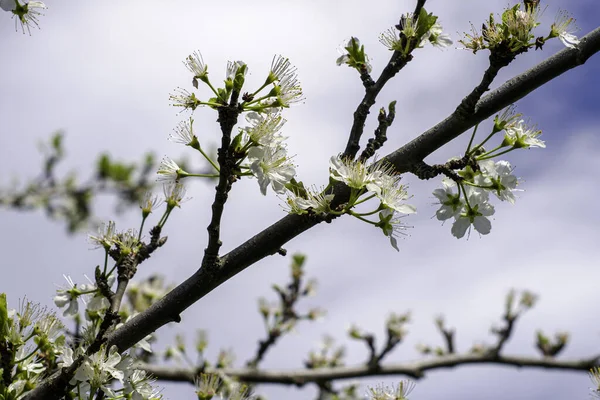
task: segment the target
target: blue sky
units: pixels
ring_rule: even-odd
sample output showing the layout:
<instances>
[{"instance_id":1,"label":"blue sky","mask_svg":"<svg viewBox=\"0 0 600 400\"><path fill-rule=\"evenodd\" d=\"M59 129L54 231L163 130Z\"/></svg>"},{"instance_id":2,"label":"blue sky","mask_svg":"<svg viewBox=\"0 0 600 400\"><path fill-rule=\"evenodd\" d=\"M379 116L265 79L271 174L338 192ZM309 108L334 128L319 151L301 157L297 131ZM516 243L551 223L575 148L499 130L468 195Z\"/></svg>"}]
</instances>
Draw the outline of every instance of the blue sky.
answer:
<instances>
[{"instance_id":1,"label":"blue sky","mask_svg":"<svg viewBox=\"0 0 600 400\"><path fill-rule=\"evenodd\" d=\"M326 182L329 157L343 150L354 110L363 93L356 72L335 65L338 45L353 34L362 39L377 74L389 57L388 51L378 43L378 35L396 23L400 13L415 9L412 1L373 0L366 5L360 1L233 1L214 4L187 1L159 2L67 3L48 0L49 8L31 37L16 31L7 13L0 14L0 41L4 54L0 77L0 186L35 175L41 166L36 144L58 129L66 131L67 164L62 172L75 169L83 180L90 174L97 152L106 151L123 160L137 160L148 150L175 158L185 155L194 163L192 152L166 140L175 125L186 116L168 105L168 95L177 86L190 88L188 72L180 62L194 50L201 50L212 77L224 77L226 61L240 59L249 64L248 85L261 84L274 54L283 54L295 64L306 95L305 103L286 111L285 132L302 181L319 185ZM327 318L317 323L301 325L265 358L264 368L297 368L326 332L348 346L348 364L364 362L366 351L347 339L344 332L351 322L382 335L387 314L412 310L413 320L406 342L388 357L391 363L416 359L415 343L441 343L431 320L443 312L449 325L457 327L459 350L467 350L475 341L492 341L488 327L500 318L504 296L510 288L529 289L540 295L540 304L521 320L506 353L533 355L534 330L572 332L572 341L561 357L572 358L597 354L600 327L592 312L598 299L599 264L596 171L600 168L599 55L534 92L517 104L518 109L542 130L548 148L518 152L507 157L524 181L516 205L497 204L491 235L457 240L435 219L432 193L440 181L420 182L411 175L405 178L419 212L405 220L413 227L397 254L379 232L348 217L317 227L287 244L287 251L307 253L307 274L320 280L318 295L309 301L328 310ZM81 283L103 256L90 250L84 234L66 238L62 224L47 220L42 213L0 212L0 249L3 255L3 289L14 303L23 296L51 307L55 287L64 283L62 273ZM384 154L392 151L447 116L481 77L488 56L450 48L444 51L428 47L415 53L415 58L382 93L374 109L397 99L398 116L389 132ZM196 328L209 329L209 355L215 356L220 348L234 348L240 365L252 355L263 332L256 306L257 296L270 295L270 284L285 281L289 259L274 256L261 261L211 293L183 314L183 323L158 332L166 340L183 331L191 338ZM512 399L587 398L590 384L585 374L522 370L493 366L476 366L436 372L419 382L411 399L463 398ZM204 249L213 187L205 182L193 182L188 189L192 199L173 215L167 226L168 244L139 270L142 277L159 272L175 283L195 272ZM255 180L236 183L224 216L223 251L228 251L283 216L276 195L261 196ZM456 42L472 22L478 27L490 12L500 13L506 1L430 2L426 5ZM550 1L541 21L548 27L560 7L574 13L582 36L600 23L598 0ZM501 73L494 87L563 48L557 39L547 44L544 51L526 53ZM214 143L219 139L215 113L201 108L194 115L202 143ZM271 399L313 399L314 388L259 387ZM443 162L462 151L469 138L465 134L428 158L431 163ZM165 389L166 398L192 398L192 386L169 384ZM138 227L139 217L133 211L116 218L118 228ZM95 210L100 219L114 218L111 201L101 201ZM388 378L362 381L367 384L395 382ZM367 121L366 136L375 126L374 119Z\"/></svg>"}]
</instances>

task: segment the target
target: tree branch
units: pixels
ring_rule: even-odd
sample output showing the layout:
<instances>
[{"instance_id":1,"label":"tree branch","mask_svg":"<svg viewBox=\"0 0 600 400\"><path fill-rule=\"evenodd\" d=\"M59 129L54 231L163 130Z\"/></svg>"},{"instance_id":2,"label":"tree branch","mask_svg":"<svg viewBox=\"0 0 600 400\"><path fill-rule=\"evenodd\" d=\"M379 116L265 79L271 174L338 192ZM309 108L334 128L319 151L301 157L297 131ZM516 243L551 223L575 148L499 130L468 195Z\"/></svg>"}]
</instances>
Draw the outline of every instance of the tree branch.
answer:
<instances>
[{"instance_id":1,"label":"tree branch","mask_svg":"<svg viewBox=\"0 0 600 400\"><path fill-rule=\"evenodd\" d=\"M215 288L252 264L269 255L275 254L285 243L316 225L319 222L306 216L288 215L248 240L224 256L219 271L207 271L201 269L147 310L135 317L110 336L109 345L115 344L123 351L165 324L177 319L178 314L203 297ZM386 157L400 173L408 172L427 156L473 126L520 99L537 88L554 78L586 61L589 57L600 50L600 27L582 38L578 49L564 49L526 72L513 78L481 99L471 116L463 118L453 114L415 139Z\"/></svg>"},{"instance_id":2,"label":"tree branch","mask_svg":"<svg viewBox=\"0 0 600 400\"><path fill-rule=\"evenodd\" d=\"M317 369L271 370L259 370L248 368L218 370L219 372L243 382L254 383L294 385L301 386L309 383L376 376L402 375L416 379L424 378L427 371L464 365L483 364L563 370L587 372L593 367L600 366L600 355L588 359L572 360L557 360L553 358L541 358L514 356L495 356L491 354L467 354L450 354L430 359L412 362L381 365L375 368L364 365ZM145 370L161 380L185 382L193 383L197 373L191 369L168 367L163 367L140 363L135 367ZM209 369L203 372L209 373L218 371Z\"/></svg>"},{"instance_id":3,"label":"tree branch","mask_svg":"<svg viewBox=\"0 0 600 400\"><path fill-rule=\"evenodd\" d=\"M108 346L117 345L121 351L126 350L145 337L167 323L179 320L179 314L218 286L256 262L269 255L276 254L285 243L316 225L319 222L306 216L288 215L239 246L222 258L219 268L202 268L146 311L136 316L108 337ZM409 172L426 157L465 131L502 109L524 97L532 91L569 70L583 64L587 59L600 50L600 27L581 38L580 44L574 49L566 48L524 73L513 78L481 99L477 104L472 114L462 115L454 113L412 141L388 155L386 159L394 165L399 173ZM24 398L28 400L37 399L46 399L51 387L62 386L60 371L47 379ZM540 361L520 359L507 359L505 364L539 366ZM345 193L338 185L334 194L339 195ZM457 358L448 358L446 362L455 365ZM483 362L479 359L471 362ZM309 371L314 374L318 371Z\"/></svg>"}]
</instances>

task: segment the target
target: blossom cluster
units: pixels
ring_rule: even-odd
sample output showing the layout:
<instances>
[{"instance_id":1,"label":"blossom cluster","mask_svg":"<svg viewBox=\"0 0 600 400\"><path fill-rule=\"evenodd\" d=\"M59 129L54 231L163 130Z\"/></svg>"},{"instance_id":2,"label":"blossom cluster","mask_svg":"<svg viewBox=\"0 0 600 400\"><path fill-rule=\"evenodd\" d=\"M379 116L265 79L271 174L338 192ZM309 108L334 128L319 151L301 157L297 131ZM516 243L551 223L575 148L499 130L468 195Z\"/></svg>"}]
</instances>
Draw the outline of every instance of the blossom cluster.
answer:
<instances>
[{"instance_id":1,"label":"blossom cluster","mask_svg":"<svg viewBox=\"0 0 600 400\"><path fill-rule=\"evenodd\" d=\"M408 381L400 381L398 385L389 387L384 385L378 385L378 386L369 388L368 395L369 400L408 400L408 394L415 388L415 382L406 380Z\"/></svg>"},{"instance_id":2,"label":"blossom cluster","mask_svg":"<svg viewBox=\"0 0 600 400\"><path fill-rule=\"evenodd\" d=\"M435 47L442 49L450 46L453 42L448 34L443 33L443 28L437 21L438 17L428 13L422 8L421 13L416 17L411 13L403 14L400 25L389 29L380 35L380 42L390 50L400 52L406 55L414 48L422 48L425 44L429 43Z\"/></svg>"},{"instance_id":3,"label":"blossom cluster","mask_svg":"<svg viewBox=\"0 0 600 400\"><path fill-rule=\"evenodd\" d=\"M98 390L104 392L106 400L124 398L139 400L157 400L163 398L154 385L155 380L142 371L133 368L133 359L126 354L120 354L114 346L107 352L105 348L92 355L85 355L85 349L89 344L90 335L84 332L81 343L76 345L67 340L65 327L54 314L29 301L23 301L18 310L8 310L5 294L0 294L0 346L3 356L3 378L0 382L0 392L4 398L17 400L24 397L54 370L72 365L76 359L81 358L80 363L71 381L73 388L70 392L71 398L87 399L93 397ZM113 389L115 380L121 383L121 389Z\"/></svg>"},{"instance_id":4,"label":"blossom cluster","mask_svg":"<svg viewBox=\"0 0 600 400\"><path fill-rule=\"evenodd\" d=\"M185 59L184 64L193 75L191 84L198 89L198 81L204 82L215 95L204 102L194 93L182 88L178 88L169 96L173 105L185 109L194 110L200 106L208 106L214 108L227 105L235 92L237 97L242 91L248 69L247 64L242 61L229 61L226 70L225 86L221 88L215 88L209 78L208 66L205 62L200 52L196 51ZM262 112L268 109L286 108L303 100L303 95L301 87L296 75L296 68L292 66L289 60L281 56L275 56L263 85L253 92L244 94L240 105L243 111L257 111ZM272 86L265 95L258 95L271 84Z\"/></svg>"},{"instance_id":5,"label":"blossom cluster","mask_svg":"<svg viewBox=\"0 0 600 400\"><path fill-rule=\"evenodd\" d=\"M133 359L127 354L120 354L116 346L112 346L108 351L103 347L97 352L91 355L84 355L84 349L80 345L74 353L71 347L64 346L58 367L62 368L71 366L78 357L83 357L83 361L69 383L75 387L72 392L80 398L90 398L99 391L103 392L106 399L111 399L129 398L139 400L156 400L163 399L160 390L155 387L156 379L150 376L145 371L133 368ZM111 386L117 381L123 386L119 389L115 389Z\"/></svg>"},{"instance_id":6,"label":"blossom cluster","mask_svg":"<svg viewBox=\"0 0 600 400\"><path fill-rule=\"evenodd\" d=\"M435 189L433 193L441 206L436 212L437 220L444 221L454 218L451 233L458 238L462 238L472 225L482 236L491 232L491 222L488 217L492 216L495 211L494 207L489 201L491 192L500 200L514 204L519 180L513 173L513 168L507 160L495 161L491 159L497 156L515 150L536 147L545 148L545 143L538 138L542 131L526 125L525 120L519 119L520 115L515 113L513 105L495 118L492 132L484 142L467 151L476 161L476 165L468 165L455 173L461 180L442 179L442 188ZM489 140L492 136L504 130L503 142L492 151L485 151L483 144Z\"/></svg>"},{"instance_id":7,"label":"blossom cluster","mask_svg":"<svg viewBox=\"0 0 600 400\"><path fill-rule=\"evenodd\" d=\"M417 212L415 207L404 202L409 198L405 186L400 183L400 177L395 171L393 167L384 160L367 165L361 160L354 161L340 156L335 156L330 159L330 178L335 181L344 182L351 190L350 199L342 211L350 214L381 229L385 236L389 237L391 245L398 251L397 238L398 234L402 234L406 227L401 221L401 214L411 214ZM375 211L360 214L349 209L371 198L377 198L380 204ZM379 211L379 222L368 221L364 216L372 214ZM362 200L358 199L363 195L367 196Z\"/></svg>"},{"instance_id":8,"label":"blossom cluster","mask_svg":"<svg viewBox=\"0 0 600 400\"><path fill-rule=\"evenodd\" d=\"M64 326L54 314L39 306L27 301L22 301L18 310L9 310L5 293L0 295L0 352L2 356L2 373L3 379L0 380L0 394L8 399L21 399L31 388L36 386L46 376L45 372L54 366L65 341Z\"/></svg>"},{"instance_id":9,"label":"blossom cluster","mask_svg":"<svg viewBox=\"0 0 600 400\"><path fill-rule=\"evenodd\" d=\"M296 75L296 68L292 66L288 59L277 55L273 60L269 71L263 85L251 94L245 93L239 106L246 113L245 118L248 126L240 128L238 133L233 139L229 150L234 154L236 164L233 172L239 177L252 175L257 179L262 194L266 195L268 187L280 194L285 192L285 187L295 176L295 167L288 153L285 138L280 131L286 121L282 116L282 109L303 100L302 91ZM228 62L224 88L214 88L208 77L208 67L198 51L187 58L184 63L193 75L193 84L197 89L198 81L202 81L212 90L216 97L211 98L207 101L202 101L193 93L180 89L170 97L174 105L187 109L195 110L199 106L207 106L215 108L226 106L233 93L241 91L248 66L242 61ZM193 119L181 122L169 138L174 142L188 146L198 150L214 169L214 174L195 174L187 172L174 161L168 158L163 159L158 171L159 180L170 182L193 176L200 177L219 177L220 166L202 147L193 127ZM267 94L261 96L260 92L271 85Z\"/></svg>"},{"instance_id":10,"label":"blossom cluster","mask_svg":"<svg viewBox=\"0 0 600 400\"><path fill-rule=\"evenodd\" d=\"M53 350L55 365L44 369L48 371L58 368L68 367L76 363L77 367L70 382L74 398L86 399L96 397L100 391L106 399L117 399L156 400L163 397L154 385L155 380L144 371L133 368L133 356L126 354L119 354L117 348L102 348L97 352L88 354L88 350L105 332L102 327L110 308L120 316L116 323L116 329L165 295L169 288L165 288L162 280L150 278L138 284L131 284L127 290L126 301L122 298L125 291L119 296L119 289L112 291L117 275L119 279L119 287L135 274L135 266L165 241L160 236L160 229L164 226L171 211L182 202L185 190L180 183L172 182L164 185L164 199L160 200L157 196L149 192L142 196L140 203L142 220L139 232L132 229L118 232L113 221L100 225L97 233L89 236L89 241L97 248L103 249L105 254L104 267L97 266L94 283L88 279L89 283L76 284L71 277L65 276L67 287L58 289L53 302L60 308L64 308L63 315L72 318L76 325L74 336L80 339L70 343L63 338ZM157 225L151 231L151 244L145 244L142 240L141 234L146 218L163 202L167 205ZM154 338L150 335L134 345L134 351L152 352L150 341ZM85 305L84 312L85 319L80 318L80 302ZM109 257L114 260L114 266L109 266ZM30 390L36 385L29 385Z\"/></svg>"},{"instance_id":11,"label":"blossom cluster","mask_svg":"<svg viewBox=\"0 0 600 400\"><path fill-rule=\"evenodd\" d=\"M505 10L498 21L491 13L488 20L483 25L481 33L473 26L471 34L465 34L465 38L459 41L465 48L476 52L485 49L493 51L500 49L515 52L526 50L532 47L541 48L547 40L558 37L565 46L573 48L580 42L573 33L576 29L572 27L575 20L565 11L558 11L555 20L551 25L549 34L545 37L537 37L533 34L533 30L540 25L539 18L542 13L539 2L525 5L523 10L520 3Z\"/></svg>"},{"instance_id":12,"label":"blossom cluster","mask_svg":"<svg viewBox=\"0 0 600 400\"><path fill-rule=\"evenodd\" d=\"M438 48L445 48L451 45L452 41L449 35L442 32L443 28L437 21L438 17L428 13L422 8L420 14L415 17L412 13L408 13L402 16L401 20L401 24L387 30L380 35L380 42L391 51L395 51L406 56L416 48L422 48L427 42ZM369 58L365 53L364 47L356 37L351 37L338 50L341 55L336 60L337 65L345 64L352 68L369 73L373 70L370 63Z\"/></svg>"},{"instance_id":13,"label":"blossom cluster","mask_svg":"<svg viewBox=\"0 0 600 400\"><path fill-rule=\"evenodd\" d=\"M254 400L258 398L253 395L251 390L245 385L228 381L225 376L221 377L215 374L207 374L203 373L195 382L196 392L198 400L217 400L217 398L223 400Z\"/></svg>"}]
</instances>

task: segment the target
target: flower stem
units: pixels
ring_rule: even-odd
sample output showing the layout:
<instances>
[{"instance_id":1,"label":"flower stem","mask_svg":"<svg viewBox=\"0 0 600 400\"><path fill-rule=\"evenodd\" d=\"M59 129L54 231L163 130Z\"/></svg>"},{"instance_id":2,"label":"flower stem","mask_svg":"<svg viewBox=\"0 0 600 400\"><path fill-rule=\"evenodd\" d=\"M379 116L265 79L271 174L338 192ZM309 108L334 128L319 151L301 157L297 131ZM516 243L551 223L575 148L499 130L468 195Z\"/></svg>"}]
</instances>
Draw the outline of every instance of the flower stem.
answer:
<instances>
[{"instance_id":1,"label":"flower stem","mask_svg":"<svg viewBox=\"0 0 600 400\"><path fill-rule=\"evenodd\" d=\"M472 144L477 130L479 124L476 124L475 126L469 142L466 150L465 154L468 154L470 150Z\"/></svg>"}]
</instances>

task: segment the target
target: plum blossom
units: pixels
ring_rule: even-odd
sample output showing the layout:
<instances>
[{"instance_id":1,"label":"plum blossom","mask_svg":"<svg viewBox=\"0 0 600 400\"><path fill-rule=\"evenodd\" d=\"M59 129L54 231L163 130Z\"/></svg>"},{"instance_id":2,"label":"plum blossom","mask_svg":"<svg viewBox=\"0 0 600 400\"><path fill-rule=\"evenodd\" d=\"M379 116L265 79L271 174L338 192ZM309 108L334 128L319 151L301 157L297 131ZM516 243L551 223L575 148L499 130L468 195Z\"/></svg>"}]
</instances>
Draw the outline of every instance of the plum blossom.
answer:
<instances>
[{"instance_id":1,"label":"plum blossom","mask_svg":"<svg viewBox=\"0 0 600 400\"><path fill-rule=\"evenodd\" d=\"M457 238L462 238L470 227L472 225L480 234L485 235L490 233L491 229L491 223L487 217L493 215L495 211L493 206L487 202L487 199L483 192L473 192L471 193L467 193L468 199L468 206L465 206L462 212L456 217L451 229L452 234Z\"/></svg>"},{"instance_id":2,"label":"plum blossom","mask_svg":"<svg viewBox=\"0 0 600 400\"><path fill-rule=\"evenodd\" d=\"M574 19L566 11L562 10L557 15L555 21L551 26L551 30L550 37L558 37L565 46L571 48L575 48L581 41L572 33L578 29L574 28L572 32L568 30L571 24L574 23Z\"/></svg>"},{"instance_id":3,"label":"plum blossom","mask_svg":"<svg viewBox=\"0 0 600 400\"><path fill-rule=\"evenodd\" d=\"M540 130L536 130L535 127L528 127L523 120L517 122L510 125L505 128L505 135L503 145L508 146L512 146L515 148L525 148L536 147L545 148L545 142L536 138L543 132Z\"/></svg>"},{"instance_id":4,"label":"plum blossom","mask_svg":"<svg viewBox=\"0 0 600 400\"><path fill-rule=\"evenodd\" d=\"M182 175L187 174L177 163L168 157L164 157L161 162L158 169L157 174L159 175L158 180L165 182L177 182Z\"/></svg>"},{"instance_id":5,"label":"plum blossom","mask_svg":"<svg viewBox=\"0 0 600 400\"><path fill-rule=\"evenodd\" d=\"M107 386L113 378L123 382L124 372L116 368L117 364L121 361L121 357L116 346L112 346L107 355L102 349L96 353L86 357L85 361L77 370L74 377L77 381L83 382L87 382L93 387L99 388L108 395L114 397L115 393Z\"/></svg>"},{"instance_id":6,"label":"plum blossom","mask_svg":"<svg viewBox=\"0 0 600 400\"><path fill-rule=\"evenodd\" d=\"M27 3L21 3L21 1L15 0L0 0L0 8L5 11L12 12L14 18L15 16L15 28L19 22L24 34L26 28L30 35L30 27L39 27L38 22L38 16L43 15L38 9L47 9L47 7L42 1L30 1Z\"/></svg>"},{"instance_id":7,"label":"plum blossom","mask_svg":"<svg viewBox=\"0 0 600 400\"><path fill-rule=\"evenodd\" d=\"M285 147L281 146L273 147L252 147L248 153L248 158L251 162L250 169L254 175L258 180L262 195L266 195L267 188L270 184L272 188L276 193L284 193L285 189L285 184L289 182L295 176L295 168L287 154Z\"/></svg>"},{"instance_id":8,"label":"plum blossom","mask_svg":"<svg viewBox=\"0 0 600 400\"><path fill-rule=\"evenodd\" d=\"M279 112L269 112L265 113L249 112L246 116L246 120L250 125L244 128L243 129L247 135L249 140L256 144L264 146L271 146L280 143L285 139L279 132L286 122Z\"/></svg>"},{"instance_id":9,"label":"plum blossom","mask_svg":"<svg viewBox=\"0 0 600 400\"><path fill-rule=\"evenodd\" d=\"M322 190L318 193L314 188L311 190L307 190L306 193L307 197L305 198L297 195L290 191L287 192L287 200L286 200L288 212L294 214L303 214L307 213L309 209L315 213L328 213L331 211L330 204L334 197L334 194L324 194Z\"/></svg>"},{"instance_id":10,"label":"plum blossom","mask_svg":"<svg viewBox=\"0 0 600 400\"><path fill-rule=\"evenodd\" d=\"M435 47L442 49L449 47L453 42L448 34L442 33L442 27L437 21L423 37L422 43L428 41Z\"/></svg>"},{"instance_id":11,"label":"plum blossom","mask_svg":"<svg viewBox=\"0 0 600 400\"><path fill-rule=\"evenodd\" d=\"M392 177L392 179L385 179L381 180L382 183L379 187L379 191L375 194L380 200L383 206L401 213L408 214L416 213L416 207L402 202L409 198L408 194L403 185L399 184L400 177Z\"/></svg>"},{"instance_id":12,"label":"plum blossom","mask_svg":"<svg viewBox=\"0 0 600 400\"><path fill-rule=\"evenodd\" d=\"M409 227L402 223L401 218L404 216L399 216L397 212L389 208L387 208L379 213L379 217L380 221L374 226L381 228L385 236L389 237L390 243L395 250L399 251L397 243L397 239L398 235L406 235L403 231Z\"/></svg>"},{"instance_id":13,"label":"plum blossom","mask_svg":"<svg viewBox=\"0 0 600 400\"><path fill-rule=\"evenodd\" d=\"M330 176L335 180L343 182L348 186L355 189L361 189L374 180L374 176L364 164L364 163L344 158L338 155L330 157Z\"/></svg>"},{"instance_id":14,"label":"plum blossom","mask_svg":"<svg viewBox=\"0 0 600 400\"><path fill-rule=\"evenodd\" d=\"M207 69L207 65L204 63L202 55L199 51L195 51L193 54L188 56L184 62L184 64L188 70L194 74L194 79L204 79L208 73Z\"/></svg>"},{"instance_id":15,"label":"plum blossom","mask_svg":"<svg viewBox=\"0 0 600 400\"><path fill-rule=\"evenodd\" d=\"M512 174L513 169L508 161L502 160L494 163L492 160L488 160L479 163L482 165L482 169L486 172L486 183L493 188L490 190L502 201L507 201L512 204L514 204L515 200L514 192L519 190L515 188L518 184L518 178Z\"/></svg>"},{"instance_id":16,"label":"plum blossom","mask_svg":"<svg viewBox=\"0 0 600 400\"><path fill-rule=\"evenodd\" d=\"M63 314L65 316L72 315L72 316L77 314L79 309L78 306L78 298L81 293L82 292L78 289L70 276L63 275L68 284L69 288L65 289L61 289L57 290L57 294L54 298L54 302L57 307L61 308L67 306Z\"/></svg>"},{"instance_id":17,"label":"plum blossom","mask_svg":"<svg viewBox=\"0 0 600 400\"><path fill-rule=\"evenodd\" d=\"M443 179L442 182L443 187L434 190L433 195L438 199L441 206L436 212L437 220L444 221L450 218L458 216L460 214L464 204L459 193L455 193L452 188L455 186L454 182L448 179Z\"/></svg>"},{"instance_id":18,"label":"plum blossom","mask_svg":"<svg viewBox=\"0 0 600 400\"><path fill-rule=\"evenodd\" d=\"M388 387L383 385L379 385L374 388L369 388L368 391L369 400L407 400L408 394L412 391L415 386L414 382L410 381L400 381L399 385Z\"/></svg>"}]
</instances>

